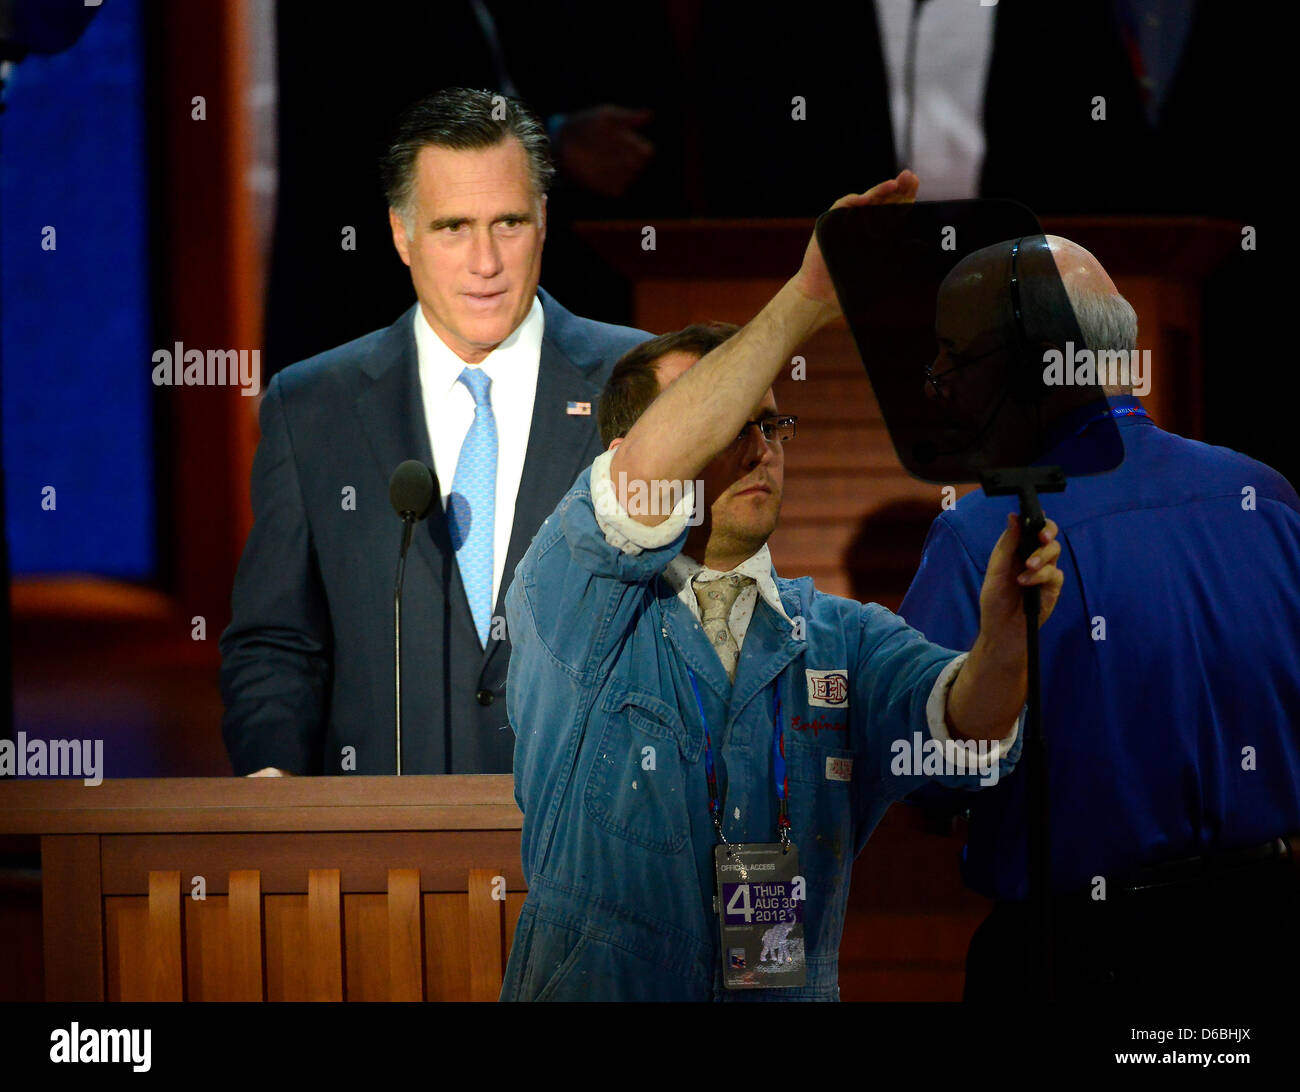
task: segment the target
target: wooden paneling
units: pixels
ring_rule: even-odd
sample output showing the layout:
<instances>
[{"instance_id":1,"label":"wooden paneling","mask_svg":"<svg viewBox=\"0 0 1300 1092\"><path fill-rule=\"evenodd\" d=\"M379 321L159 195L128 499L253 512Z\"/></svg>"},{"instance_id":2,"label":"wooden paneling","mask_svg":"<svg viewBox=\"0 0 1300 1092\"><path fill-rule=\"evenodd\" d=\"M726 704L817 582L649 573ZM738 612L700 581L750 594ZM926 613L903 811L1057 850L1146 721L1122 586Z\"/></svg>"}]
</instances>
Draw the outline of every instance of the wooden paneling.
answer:
<instances>
[{"instance_id":1,"label":"wooden paneling","mask_svg":"<svg viewBox=\"0 0 1300 1092\"><path fill-rule=\"evenodd\" d=\"M151 871L148 876L149 889L145 947L146 973L143 996L137 999L149 1001L180 1001L184 999L180 889L180 873L176 871Z\"/></svg>"},{"instance_id":2,"label":"wooden paneling","mask_svg":"<svg viewBox=\"0 0 1300 1092\"><path fill-rule=\"evenodd\" d=\"M100 838L95 834L82 835L48 835L41 838L41 855L43 898L43 937L46 999L68 1001L104 1001L104 922L102 917L100 877Z\"/></svg>"},{"instance_id":3,"label":"wooden paneling","mask_svg":"<svg viewBox=\"0 0 1300 1092\"><path fill-rule=\"evenodd\" d=\"M262 921L260 892L257 873L251 870L232 874L229 883L230 895L210 894L197 900L182 892L185 933L185 999L191 1001L263 1001Z\"/></svg>"},{"instance_id":4,"label":"wooden paneling","mask_svg":"<svg viewBox=\"0 0 1300 1092\"><path fill-rule=\"evenodd\" d=\"M461 891L422 894L417 870L393 869L387 893L341 893L339 870L316 869L303 873L306 895L267 895L264 915L255 871L231 877L231 895L212 894L197 900L182 892L177 872L152 872L149 895L109 896L103 900L108 954L107 997L111 1000L263 1000L263 935L252 931L264 921L266 1000L420 1001L494 1001L499 997L505 962L525 892L506 892L506 899L493 898L503 873L494 869L474 870L463 877Z\"/></svg>"},{"instance_id":5,"label":"wooden paneling","mask_svg":"<svg viewBox=\"0 0 1300 1092\"><path fill-rule=\"evenodd\" d=\"M389 986L387 995L390 1000L417 1001L423 998L425 981L424 968L423 917L421 901L419 871L414 869L392 869L389 873L386 911L388 968Z\"/></svg>"},{"instance_id":6,"label":"wooden paneling","mask_svg":"<svg viewBox=\"0 0 1300 1092\"><path fill-rule=\"evenodd\" d=\"M107 1000L112 1001L127 1001L144 999L147 993L148 958L147 953L148 897L135 896L104 899L104 918L107 959Z\"/></svg>"},{"instance_id":7,"label":"wooden paneling","mask_svg":"<svg viewBox=\"0 0 1300 1092\"><path fill-rule=\"evenodd\" d=\"M470 969L470 999L476 1001L496 1001L501 989L503 970L503 958L504 898L493 898L498 888L504 897L504 877L492 869L475 869L470 871L468 892L469 912L467 939Z\"/></svg>"},{"instance_id":8,"label":"wooden paneling","mask_svg":"<svg viewBox=\"0 0 1300 1092\"><path fill-rule=\"evenodd\" d=\"M44 999L44 956L42 938L40 873L38 869L25 867L7 867L0 856L0 936L6 940L6 957L0 964L0 1005L39 1002ZM4 850L6 839L0 837L0 855Z\"/></svg>"},{"instance_id":9,"label":"wooden paneling","mask_svg":"<svg viewBox=\"0 0 1300 1092\"><path fill-rule=\"evenodd\" d=\"M340 891L340 875L338 869L313 869L308 874L307 923L308 1001L342 1001L344 996L343 977L342 910Z\"/></svg>"},{"instance_id":10,"label":"wooden paneling","mask_svg":"<svg viewBox=\"0 0 1300 1092\"><path fill-rule=\"evenodd\" d=\"M216 777L106 780L90 793L77 781L18 780L0 785L0 831L15 834L137 833L150 832L396 831L519 830L523 819L514 800L512 775L388 776L261 778Z\"/></svg>"},{"instance_id":11,"label":"wooden paneling","mask_svg":"<svg viewBox=\"0 0 1300 1092\"><path fill-rule=\"evenodd\" d=\"M308 969L300 954L307 950L307 899L305 895L265 895L263 901L265 924L265 943L268 1001L307 1001L309 994Z\"/></svg>"},{"instance_id":12,"label":"wooden paneling","mask_svg":"<svg viewBox=\"0 0 1300 1092\"><path fill-rule=\"evenodd\" d=\"M427 998L430 1002L470 998L470 969L468 939L469 929L469 905L464 895L439 893L424 895L427 981Z\"/></svg>"},{"instance_id":13,"label":"wooden paneling","mask_svg":"<svg viewBox=\"0 0 1300 1092\"><path fill-rule=\"evenodd\" d=\"M104 894L139 894L144 877L150 869L179 868L187 888L196 874L204 876L209 893L225 894L228 873L257 863L264 894L301 892L306 869L325 862L340 869L344 891L386 892L390 867L418 869L423 891L464 891L469 870L485 860L500 862L498 872L506 877L509 888L524 887L517 831L475 831L309 833L289 837L279 834L247 834L119 835L105 840L103 855Z\"/></svg>"},{"instance_id":14,"label":"wooden paneling","mask_svg":"<svg viewBox=\"0 0 1300 1092\"><path fill-rule=\"evenodd\" d=\"M385 894L345 894L342 901L344 937L344 970L345 998L350 1001L389 1001L392 980L388 947L389 938L388 899Z\"/></svg>"},{"instance_id":15,"label":"wooden paneling","mask_svg":"<svg viewBox=\"0 0 1300 1092\"><path fill-rule=\"evenodd\" d=\"M899 803L888 810L855 864L840 954L841 997L847 1001L884 1000L960 1000L963 985L966 949L970 938L992 904L962 886L957 868L964 837L964 824L957 822L950 834L927 833L922 811Z\"/></svg>"},{"instance_id":16,"label":"wooden paneling","mask_svg":"<svg viewBox=\"0 0 1300 1092\"><path fill-rule=\"evenodd\" d=\"M261 890L259 873L255 870L237 870L230 873L227 919L228 985L223 998L236 1001L260 1001L264 999L264 970Z\"/></svg>"},{"instance_id":17,"label":"wooden paneling","mask_svg":"<svg viewBox=\"0 0 1300 1092\"><path fill-rule=\"evenodd\" d=\"M705 280L648 278L638 281L634 290L635 323L638 327L657 334L679 329L693 322L720 321L743 325L752 319L780 288L784 280L774 279L713 279Z\"/></svg>"},{"instance_id":18,"label":"wooden paneling","mask_svg":"<svg viewBox=\"0 0 1300 1092\"><path fill-rule=\"evenodd\" d=\"M108 782L93 791L60 782L0 784L0 815L25 815L34 802L54 830L88 832L42 834L46 953L55 971L47 981L50 999L187 1000L495 1000L523 899L518 813L509 776L269 780L252 792L244 779L192 782L193 794L169 781ZM447 828L389 829L402 818L450 820ZM202 829L224 808L229 830L215 834Z\"/></svg>"},{"instance_id":19,"label":"wooden paneling","mask_svg":"<svg viewBox=\"0 0 1300 1092\"><path fill-rule=\"evenodd\" d=\"M185 950L185 1000L190 1001L213 1001L228 1000L231 978L229 932L229 899L225 896L217 895L201 899L183 898Z\"/></svg>"}]
</instances>

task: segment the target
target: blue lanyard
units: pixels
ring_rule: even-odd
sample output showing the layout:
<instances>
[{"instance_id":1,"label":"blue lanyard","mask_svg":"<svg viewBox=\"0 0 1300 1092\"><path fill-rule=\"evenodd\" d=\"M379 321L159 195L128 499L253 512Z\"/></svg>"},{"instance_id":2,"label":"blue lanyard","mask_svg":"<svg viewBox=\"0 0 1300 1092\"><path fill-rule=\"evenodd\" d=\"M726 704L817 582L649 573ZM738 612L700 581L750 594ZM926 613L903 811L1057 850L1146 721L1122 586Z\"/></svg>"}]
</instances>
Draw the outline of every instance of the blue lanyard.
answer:
<instances>
[{"instance_id":1,"label":"blue lanyard","mask_svg":"<svg viewBox=\"0 0 1300 1092\"><path fill-rule=\"evenodd\" d=\"M790 839L790 822L788 814L788 783L783 742L784 738L780 680L779 675L775 682L773 748L773 771L779 808L778 821L778 836L782 847L788 847ZM687 671L700 715L705 735L705 767L708 786L710 813L719 838L723 844L729 844L722 830L722 802L719 797L714 759L708 725L700 692L694 672L687 666Z\"/></svg>"},{"instance_id":2,"label":"blue lanyard","mask_svg":"<svg viewBox=\"0 0 1300 1092\"><path fill-rule=\"evenodd\" d=\"M1131 416L1138 416L1150 418L1149 413L1142 406L1132 407L1110 407L1107 411L1087 420L1072 436L1078 437L1094 424L1109 417L1117 418Z\"/></svg>"}]
</instances>

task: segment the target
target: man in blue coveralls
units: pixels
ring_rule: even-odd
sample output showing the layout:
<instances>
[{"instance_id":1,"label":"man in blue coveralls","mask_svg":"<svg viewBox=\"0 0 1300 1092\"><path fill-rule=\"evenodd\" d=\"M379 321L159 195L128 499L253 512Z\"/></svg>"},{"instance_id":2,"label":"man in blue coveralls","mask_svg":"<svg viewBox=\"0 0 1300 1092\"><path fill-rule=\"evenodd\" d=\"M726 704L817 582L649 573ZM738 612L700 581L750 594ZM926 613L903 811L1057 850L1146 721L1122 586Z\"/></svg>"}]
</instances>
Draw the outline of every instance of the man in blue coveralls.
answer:
<instances>
[{"instance_id":1,"label":"man in blue coveralls","mask_svg":"<svg viewBox=\"0 0 1300 1092\"><path fill-rule=\"evenodd\" d=\"M1018 720L1027 692L1021 589L1039 584L1045 620L1061 589L1053 524L1023 567L1016 556L1019 526L1011 519L988 560L978 635L966 655L930 643L885 608L818 593L809 579L777 579L765 543L777 525L783 487L783 441L793 434L794 420L779 416L770 384L801 343L840 311L815 237L798 272L745 328L692 346L699 327L620 360L606 392L636 420L580 478L539 532L519 567L506 601L514 654L507 694L515 744L516 797L524 813L523 866L530 890L517 925L502 1000L838 1000L838 954L852 863L887 806L930 779L973 788L1010 773L1019 749ZM912 201L918 182L907 171L838 206ZM754 920L776 922L752 945L723 938L744 934ZM780 902L780 917L752 908Z\"/></svg>"},{"instance_id":2,"label":"man in blue coveralls","mask_svg":"<svg viewBox=\"0 0 1300 1092\"><path fill-rule=\"evenodd\" d=\"M1133 395L1150 388L1149 352L1137 357L1137 315L1094 256L1069 240L1048 236L1053 258L1087 351L1139 367L1106 368L1105 400L1069 408L1064 384L1048 394L1040 411L1049 428L1045 462L1071 473L1097 464L1101 421L1113 416L1122 434L1126 460L1113 473L1070 478L1067 490L1042 499L1061 527L1061 568L1071 589L1041 644L1044 722L1048 742L1056 987L1061 996L1118 999L1246 996L1300 977L1300 951L1292 936L1300 913L1300 872L1289 849L1300 826L1300 506L1296 491L1278 472L1241 454L1164 432ZM1024 997L1028 971L1006 948L1027 923L1025 778L1020 772L974 797L926 787L915 801L970 809L970 825L962 869L967 885L997 902L970 944L965 997L981 1001ZM907 622L942 644L960 648L980 630L984 555L1016 501L973 492L933 521L920 568L899 610ZM944 314L978 316L1009 312L1006 243L970 254L948 277L940 297ZM949 328L933 370L933 396L954 399L979 371L965 365L979 354L987 322ZM1056 345L1066 329L1054 316L1026 314L1023 319ZM1162 373L1172 383L1176 364L1165 360Z\"/></svg>"}]
</instances>

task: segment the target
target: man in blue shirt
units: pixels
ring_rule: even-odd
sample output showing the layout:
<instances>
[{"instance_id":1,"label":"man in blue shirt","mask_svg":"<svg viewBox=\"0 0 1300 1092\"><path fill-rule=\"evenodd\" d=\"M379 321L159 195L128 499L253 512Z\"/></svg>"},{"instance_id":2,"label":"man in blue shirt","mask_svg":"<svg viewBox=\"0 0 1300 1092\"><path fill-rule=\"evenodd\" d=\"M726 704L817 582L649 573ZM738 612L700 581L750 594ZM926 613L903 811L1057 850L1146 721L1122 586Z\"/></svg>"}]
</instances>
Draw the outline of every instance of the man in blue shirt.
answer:
<instances>
[{"instance_id":1,"label":"man in blue shirt","mask_svg":"<svg viewBox=\"0 0 1300 1092\"><path fill-rule=\"evenodd\" d=\"M1065 492L1043 496L1044 509L1058 521L1067 593L1041 643L1044 717L1050 772L1050 829L1058 995L1119 997L1196 996L1273 981L1295 981L1297 947L1287 939L1300 911L1300 887L1285 836L1300 829L1300 508L1295 490L1274 470L1242 455L1160 430L1131 392L1150 385L1149 367L1108 377L1107 399L1062 411L1068 388L1055 388L1041 407L1050 435L1043 463L1072 472L1097 464L1101 421L1112 416L1120 428L1127 458L1111 474L1070 478ZM1026 886L1026 777L1019 771L988 792L955 801L943 790L923 789L916 801L970 808L970 826L961 869L967 885L998 902L970 945L966 998L1023 996L1025 970L1007 957L1007 944L1024 935ZM899 610L909 623L940 644L962 648L977 633L984 558L1017 502L973 492L933 522L916 577ZM1136 349L1137 317L1093 255L1065 239L1047 237L1086 347L1093 353ZM953 399L980 369L966 371L971 331L949 331L933 369L936 394ZM996 293L1006 302L1006 277L950 277L948 283ZM966 258L966 267L992 273L1006 246ZM941 311L949 316L970 311L955 297L941 295Z\"/></svg>"},{"instance_id":2,"label":"man in blue shirt","mask_svg":"<svg viewBox=\"0 0 1300 1092\"><path fill-rule=\"evenodd\" d=\"M1013 767L1026 688L1021 588L1040 585L1045 619L1060 592L1053 524L1024 566L1015 558L1019 525L1010 519L989 560L979 635L962 655L928 642L886 609L818 593L810 581L776 578L766 543L778 520L783 482L782 442L793 436L794 420L778 414L770 383L804 339L839 313L836 298L815 239L799 272L744 330L696 328L655 340L620 360L601 400L602 441L609 444L542 527L521 563L506 602L513 645L507 710L516 735L516 797L524 813L523 866L530 889L516 931L502 993L504 1000L838 1000L838 951L852 863L889 803L934 778L956 787L994 783ZM778 886L799 908L774 922L753 948L721 942L719 914L751 920L736 884L717 890L731 853L769 854L754 870L780 868L793 845L800 872L786 884L753 885L756 900ZM918 180L906 172L839 206L912 200ZM802 960L804 984L776 977Z\"/></svg>"}]
</instances>

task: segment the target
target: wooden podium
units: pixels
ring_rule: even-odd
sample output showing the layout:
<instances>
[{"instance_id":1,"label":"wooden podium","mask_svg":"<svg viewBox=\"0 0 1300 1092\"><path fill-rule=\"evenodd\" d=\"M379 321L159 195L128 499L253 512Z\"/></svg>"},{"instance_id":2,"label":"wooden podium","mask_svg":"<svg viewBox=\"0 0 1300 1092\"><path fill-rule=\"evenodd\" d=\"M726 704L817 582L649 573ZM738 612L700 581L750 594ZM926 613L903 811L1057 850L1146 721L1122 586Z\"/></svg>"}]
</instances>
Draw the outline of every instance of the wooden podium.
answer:
<instances>
[{"instance_id":1,"label":"wooden podium","mask_svg":"<svg viewBox=\"0 0 1300 1092\"><path fill-rule=\"evenodd\" d=\"M525 895L520 856L521 823L510 775L112 780L91 788L78 781L11 782L0 785L0 832L40 835L46 999L51 1001L132 1000L497 1000L513 931Z\"/></svg>"}]
</instances>

